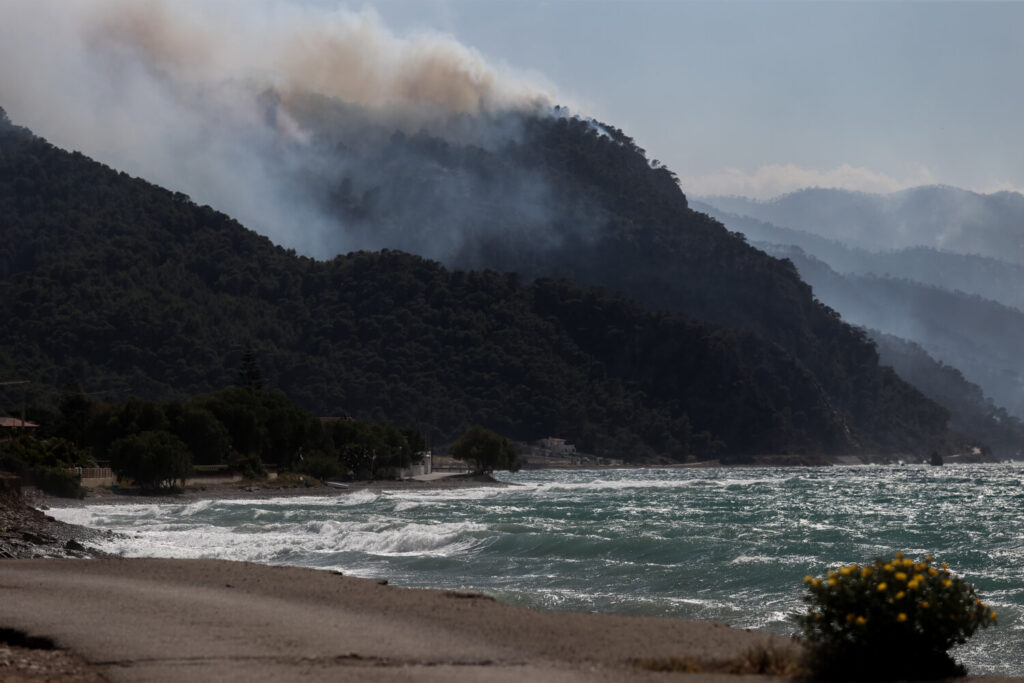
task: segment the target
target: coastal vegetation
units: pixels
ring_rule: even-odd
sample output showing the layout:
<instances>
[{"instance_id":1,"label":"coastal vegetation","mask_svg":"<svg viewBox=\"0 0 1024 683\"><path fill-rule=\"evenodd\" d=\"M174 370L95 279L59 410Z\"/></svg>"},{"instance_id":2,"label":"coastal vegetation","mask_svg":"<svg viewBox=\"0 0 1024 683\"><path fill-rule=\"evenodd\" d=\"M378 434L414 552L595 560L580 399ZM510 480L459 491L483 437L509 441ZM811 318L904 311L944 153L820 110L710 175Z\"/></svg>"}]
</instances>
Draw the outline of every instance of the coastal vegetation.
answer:
<instances>
[{"instance_id":1,"label":"coastal vegetation","mask_svg":"<svg viewBox=\"0 0 1024 683\"><path fill-rule=\"evenodd\" d=\"M60 401L58 411L32 409L31 414L41 425L39 434L0 442L0 468L23 476L53 495L80 496L79 476L68 470L108 461L115 474L146 490L171 488L192 474L194 465L221 467L252 477L265 476L265 465L274 465L278 470L305 473L315 477L340 476L366 478L393 476L394 470L411 465L427 449L424 437L412 429L346 418L322 420L293 404L280 393L261 390L250 386L236 386L182 400L159 402L132 397L115 403L92 400L80 392L70 392Z\"/></svg>"},{"instance_id":2,"label":"coastal vegetation","mask_svg":"<svg viewBox=\"0 0 1024 683\"><path fill-rule=\"evenodd\" d=\"M960 577L951 573L945 563L935 566L930 556L918 561L897 553L890 558L880 558L869 564L844 566L821 577L805 577L807 611L793 616L807 640L807 663L814 676L829 680L895 680L944 678L965 674L964 670L947 652L952 646L964 643L978 629L994 624L998 615L976 595L974 588Z\"/></svg>"},{"instance_id":3,"label":"coastal vegetation","mask_svg":"<svg viewBox=\"0 0 1024 683\"><path fill-rule=\"evenodd\" d=\"M497 470L517 471L520 467L517 447L507 439L490 430L477 426L473 426L463 434L459 438L450 449L451 456L456 459L473 463L476 473L488 473Z\"/></svg>"},{"instance_id":4,"label":"coastal vegetation","mask_svg":"<svg viewBox=\"0 0 1024 683\"><path fill-rule=\"evenodd\" d=\"M39 488L49 494L69 498L82 498L85 493L81 486L79 476L71 472L74 468L94 466L95 463L89 455L76 447L68 440L58 437L38 439L25 437L0 441L0 472L8 472L29 479Z\"/></svg>"}]
</instances>

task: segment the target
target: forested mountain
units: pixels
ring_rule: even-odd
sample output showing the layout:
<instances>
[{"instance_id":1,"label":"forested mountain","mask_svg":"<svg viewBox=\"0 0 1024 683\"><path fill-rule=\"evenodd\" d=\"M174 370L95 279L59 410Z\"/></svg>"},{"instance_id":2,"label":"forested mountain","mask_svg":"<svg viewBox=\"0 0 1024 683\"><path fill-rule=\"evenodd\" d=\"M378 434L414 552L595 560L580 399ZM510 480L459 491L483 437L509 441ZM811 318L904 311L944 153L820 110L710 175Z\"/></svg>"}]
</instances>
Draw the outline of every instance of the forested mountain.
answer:
<instances>
[{"instance_id":1,"label":"forested mountain","mask_svg":"<svg viewBox=\"0 0 1024 683\"><path fill-rule=\"evenodd\" d=\"M732 197L696 202L695 206L738 230L769 253L791 260L822 301L839 311L847 321L881 331L873 334L884 363L892 365L901 376L952 412L951 426L992 445L1001 456L1014 456L1024 448L1024 432L1015 420L1024 416L1024 376L1019 371L1018 350L1024 335L1024 267L998 258L941 250L928 246L891 247L898 244L931 243L941 234L962 236L948 243L954 249L970 236L982 239L991 232L1010 238L1012 219L980 229L972 220L995 220L996 207L1014 207L1014 195L982 196L946 188L921 188L886 197L837 191L807 190L766 203ZM756 217L726 212L722 206L794 221L804 229L780 226ZM850 241L877 239L872 249L851 246ZM963 200L956 211L941 214L957 198ZM931 198L938 204L927 210L921 205Z\"/></svg>"},{"instance_id":2,"label":"forested mountain","mask_svg":"<svg viewBox=\"0 0 1024 683\"><path fill-rule=\"evenodd\" d=\"M318 262L278 247L212 209L52 146L0 118L0 290L9 312L0 350L0 370L57 387L77 380L87 389L157 398L202 392L231 383L247 347L253 348L267 383L318 414L384 418L419 428L435 440L449 439L474 422L523 440L558 433L597 453L633 457L812 451L926 452L951 445L944 411L880 366L872 343L813 298L790 263L768 258L709 218L691 212L668 170L653 168L625 136L570 118L537 119L518 152L517 169L535 163L547 179L565 177L558 201L580 202L600 216L599 231L574 238L572 221L554 222L545 248L522 238L513 215L494 214L499 227L464 242L452 261L520 270L524 275L454 271L422 258L398 252L359 253ZM343 181L336 188L337 211L361 213L365 229L408 231L416 227L388 219L390 185L347 194ZM440 171L420 179L426 195L447 166L501 158L480 148L447 148L438 140L423 136L393 143L421 145ZM538 276L564 275L626 293L649 307L603 291ZM331 187L318 176L308 183L311 194ZM426 212L422 229L436 229Z\"/></svg>"},{"instance_id":3,"label":"forested mountain","mask_svg":"<svg viewBox=\"0 0 1024 683\"><path fill-rule=\"evenodd\" d=\"M770 258L709 217L691 210L671 171L652 161L620 129L569 116L513 117L502 126L517 131L491 144L467 144L423 133L410 137L394 133L382 145L383 131L367 133L367 125L345 127L352 113L339 105L321 102L308 117L292 106L290 113L310 134L318 151L316 169L332 169L326 173L308 173L307 195L314 197L339 240L372 239L374 244L433 254L453 267L482 267L518 272L527 277L555 277L603 287L659 310L677 311L712 325L748 330L777 345L812 376L856 443L860 432L888 431L887 418L876 410L878 396L887 392L890 380L878 373L876 351L860 332L844 324L833 311L818 303L789 263Z\"/></svg>"},{"instance_id":4,"label":"forested mountain","mask_svg":"<svg viewBox=\"0 0 1024 683\"><path fill-rule=\"evenodd\" d=\"M924 246L950 252L985 256L1024 266L1024 243L1020 239L1020 229L1024 222L1024 195L1013 192L999 192L987 195L945 186L923 186L885 195L816 188L802 190L767 201L752 200L740 197L706 197L701 200L725 212L749 216L781 226L801 230L874 251Z\"/></svg>"},{"instance_id":5,"label":"forested mountain","mask_svg":"<svg viewBox=\"0 0 1024 683\"><path fill-rule=\"evenodd\" d=\"M764 245L766 249L791 259L822 301L842 311L845 318L852 323L916 342L934 358L959 370L970 381L980 386L987 396L1019 418L1024 416L1024 377L1020 369L1020 340L1024 338L1024 312L991 301L900 278L838 274L823 262L795 248Z\"/></svg>"},{"instance_id":6,"label":"forested mountain","mask_svg":"<svg viewBox=\"0 0 1024 683\"><path fill-rule=\"evenodd\" d=\"M990 446L994 455L1000 458L1020 458L1024 453L1024 423L993 403L977 385L966 380L956 368L935 360L919 344L871 330L871 336L876 342L882 362L894 368L899 375L914 385L927 396L951 412L950 427L982 441Z\"/></svg>"},{"instance_id":7,"label":"forested mountain","mask_svg":"<svg viewBox=\"0 0 1024 683\"><path fill-rule=\"evenodd\" d=\"M783 227L748 216L729 213L703 202L693 202L695 209L706 213L743 234L753 242L796 246L827 263L835 272L898 277L950 290L972 294L1024 311L1024 267L1000 259L972 254L960 254L924 246L874 250L852 247L838 239L829 239L808 231Z\"/></svg>"}]
</instances>

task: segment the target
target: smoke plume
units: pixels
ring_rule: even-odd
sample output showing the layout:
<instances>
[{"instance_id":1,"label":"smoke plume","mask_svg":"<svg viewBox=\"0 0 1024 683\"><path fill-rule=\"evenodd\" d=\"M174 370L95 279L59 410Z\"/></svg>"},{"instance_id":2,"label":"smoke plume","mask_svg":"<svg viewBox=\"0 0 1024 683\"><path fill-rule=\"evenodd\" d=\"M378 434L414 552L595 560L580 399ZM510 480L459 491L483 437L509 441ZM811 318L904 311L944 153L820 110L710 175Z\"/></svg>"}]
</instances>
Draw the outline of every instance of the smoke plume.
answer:
<instances>
[{"instance_id":1,"label":"smoke plume","mask_svg":"<svg viewBox=\"0 0 1024 683\"><path fill-rule=\"evenodd\" d=\"M265 2L178 0L7 0L0 12L0 102L14 122L28 127L60 147L71 148L225 211L278 243L311 255L326 256L351 248L410 247L404 244L381 244L350 229L339 238L338 219L308 197L301 179L317 172L331 182L363 182L381 174L379 164L370 169L366 145L385 142L396 129L412 136L420 131L489 149L518 135L514 116L549 110L550 92L522 76L488 63L480 54L448 36L427 32L397 36L371 11L327 10L284 1ZM501 192L523 190L528 211L543 212L545 189L538 179L517 178ZM471 188L484 201L496 191L462 177L460 194Z\"/></svg>"}]
</instances>

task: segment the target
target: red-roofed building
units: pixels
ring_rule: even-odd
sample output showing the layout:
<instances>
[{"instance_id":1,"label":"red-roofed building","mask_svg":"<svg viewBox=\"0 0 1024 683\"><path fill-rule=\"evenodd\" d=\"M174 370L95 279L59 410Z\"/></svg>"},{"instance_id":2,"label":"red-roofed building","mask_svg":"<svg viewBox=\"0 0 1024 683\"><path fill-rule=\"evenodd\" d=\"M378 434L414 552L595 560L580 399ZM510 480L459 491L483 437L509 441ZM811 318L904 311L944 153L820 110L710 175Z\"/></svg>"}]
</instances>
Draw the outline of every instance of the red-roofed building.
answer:
<instances>
[{"instance_id":1,"label":"red-roofed building","mask_svg":"<svg viewBox=\"0 0 1024 683\"><path fill-rule=\"evenodd\" d=\"M0 416L0 434L8 438L12 438L25 430L33 430L38 428L38 424L27 421L23 421L18 418Z\"/></svg>"}]
</instances>

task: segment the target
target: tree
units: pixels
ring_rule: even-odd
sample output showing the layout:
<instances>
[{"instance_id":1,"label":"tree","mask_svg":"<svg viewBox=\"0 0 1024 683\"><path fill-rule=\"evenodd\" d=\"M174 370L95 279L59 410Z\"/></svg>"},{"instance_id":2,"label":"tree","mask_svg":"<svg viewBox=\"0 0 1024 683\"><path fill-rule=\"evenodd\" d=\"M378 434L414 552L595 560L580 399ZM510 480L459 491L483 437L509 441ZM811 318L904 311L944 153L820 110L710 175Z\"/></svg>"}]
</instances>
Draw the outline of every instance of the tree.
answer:
<instances>
[{"instance_id":1,"label":"tree","mask_svg":"<svg viewBox=\"0 0 1024 683\"><path fill-rule=\"evenodd\" d=\"M475 472L480 473L491 472L496 469L503 470L517 471L520 467L517 447L507 439L492 431L479 426L474 426L461 435L451 449L451 454L454 458L475 463Z\"/></svg>"},{"instance_id":2,"label":"tree","mask_svg":"<svg viewBox=\"0 0 1024 683\"><path fill-rule=\"evenodd\" d=\"M228 431L212 412L204 408L195 406L185 406L172 419L171 431L187 445L197 464L204 465L214 465L223 463L231 448L231 440Z\"/></svg>"},{"instance_id":3,"label":"tree","mask_svg":"<svg viewBox=\"0 0 1024 683\"><path fill-rule=\"evenodd\" d=\"M119 478L124 477L130 478L143 489L156 489L173 486L179 480L183 485L185 478L192 472L192 457L185 443L175 436L165 431L147 431L119 439L112 444L110 450L111 468Z\"/></svg>"},{"instance_id":4,"label":"tree","mask_svg":"<svg viewBox=\"0 0 1024 683\"><path fill-rule=\"evenodd\" d=\"M261 391L263 387L262 374L256 356L255 352L251 346L248 346L242 358L242 361L237 380L237 385L255 391Z\"/></svg>"}]
</instances>

